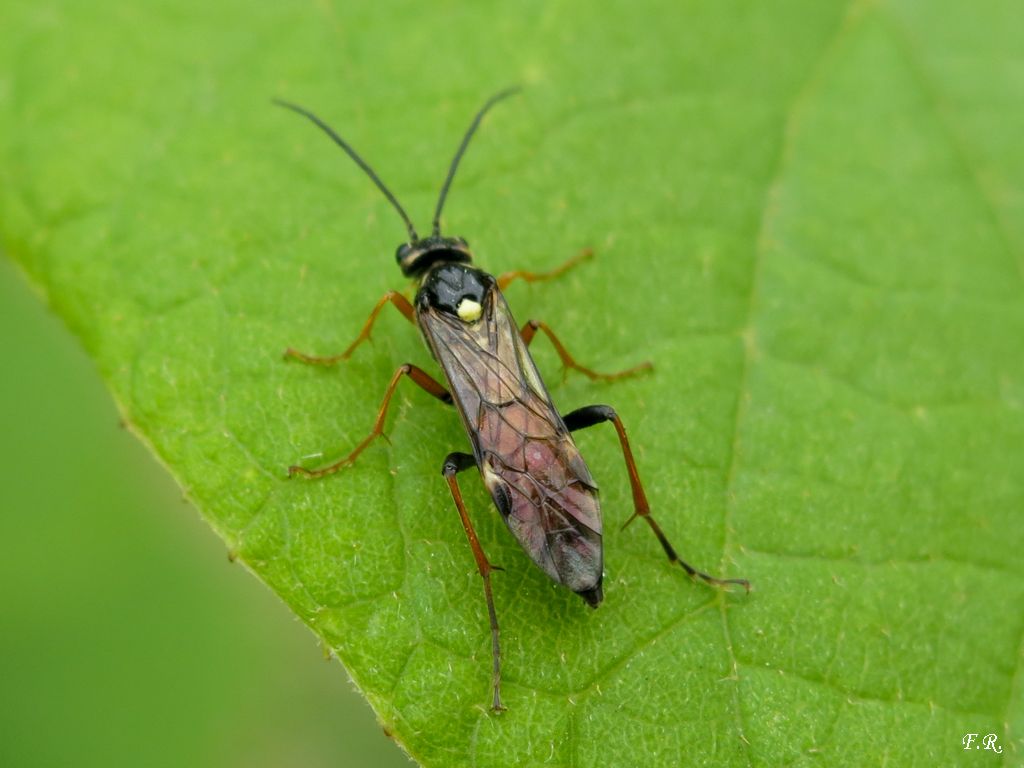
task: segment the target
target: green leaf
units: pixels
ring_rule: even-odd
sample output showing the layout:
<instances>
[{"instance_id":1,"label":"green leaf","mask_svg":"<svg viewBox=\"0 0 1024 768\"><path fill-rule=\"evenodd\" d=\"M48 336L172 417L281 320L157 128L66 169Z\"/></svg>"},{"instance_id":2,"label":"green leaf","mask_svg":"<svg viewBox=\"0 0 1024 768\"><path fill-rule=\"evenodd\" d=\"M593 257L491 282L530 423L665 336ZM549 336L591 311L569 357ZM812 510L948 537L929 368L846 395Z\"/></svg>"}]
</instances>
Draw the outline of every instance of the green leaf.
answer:
<instances>
[{"instance_id":1,"label":"green leaf","mask_svg":"<svg viewBox=\"0 0 1024 768\"><path fill-rule=\"evenodd\" d=\"M1024 346L1024 33L1017 3L826 2L345 6L97 2L91 4L7 2L0 14L6 44L0 58L0 228L3 243L94 357L130 424L169 468L229 548L334 649L392 734L424 765L941 765L961 759L964 733L997 734L1003 753L972 756L1019 765L1022 742ZM572 376L553 391L562 408L609 401L626 421L657 520L691 563L754 582L750 597L711 591L669 566L642 524L618 531L632 507L612 430L588 430L578 440L604 492L607 602L596 612L546 579L517 547L472 476L463 486L487 556L507 569L494 578L503 635L506 714L487 712L490 653L481 583L438 469L446 452L467 446L456 416L404 384L391 412L389 434L350 470L320 482L285 481L284 467L305 456L339 457L367 433L388 377L401 362L431 365L416 332L390 311L348 365L323 371L281 361L286 345L324 354L345 348L382 292L402 284L391 257L404 231L393 211L361 173L310 126L268 104L281 95L319 111L367 157L424 229L444 168L472 112L491 92L518 81L526 93L493 113L471 148L445 211L448 230L468 237L485 269L547 268L590 244L599 258L555 283L508 289L518 319L544 318L583 363L609 371L651 358L654 374L609 387ZM557 382L557 357L538 342L538 362Z\"/></svg>"}]
</instances>

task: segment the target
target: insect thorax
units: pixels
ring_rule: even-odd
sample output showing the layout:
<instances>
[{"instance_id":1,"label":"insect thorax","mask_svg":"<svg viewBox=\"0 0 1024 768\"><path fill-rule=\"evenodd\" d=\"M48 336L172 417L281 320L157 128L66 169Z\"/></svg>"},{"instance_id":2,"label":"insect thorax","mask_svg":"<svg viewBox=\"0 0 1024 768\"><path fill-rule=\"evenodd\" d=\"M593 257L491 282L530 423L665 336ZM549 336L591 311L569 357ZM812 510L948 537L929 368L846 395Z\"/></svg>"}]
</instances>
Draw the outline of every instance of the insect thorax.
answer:
<instances>
[{"instance_id":1,"label":"insect thorax","mask_svg":"<svg viewBox=\"0 0 1024 768\"><path fill-rule=\"evenodd\" d=\"M434 309L458 317L464 321L471 322L479 318L482 305L488 292L495 284L495 279L487 273L468 264L448 261L435 263L424 276L417 294L416 301L418 307Z\"/></svg>"}]
</instances>

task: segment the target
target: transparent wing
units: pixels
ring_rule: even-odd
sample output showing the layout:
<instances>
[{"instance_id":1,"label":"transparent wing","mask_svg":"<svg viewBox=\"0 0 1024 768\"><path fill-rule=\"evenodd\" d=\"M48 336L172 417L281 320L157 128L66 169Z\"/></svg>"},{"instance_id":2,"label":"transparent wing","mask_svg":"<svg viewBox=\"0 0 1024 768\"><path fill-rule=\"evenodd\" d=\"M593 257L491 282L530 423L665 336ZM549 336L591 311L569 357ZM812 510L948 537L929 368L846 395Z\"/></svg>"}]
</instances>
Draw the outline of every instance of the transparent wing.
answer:
<instances>
[{"instance_id":1,"label":"transparent wing","mask_svg":"<svg viewBox=\"0 0 1024 768\"><path fill-rule=\"evenodd\" d=\"M602 565L601 533L602 527L597 488L568 431L554 407L500 291L494 286L485 296L481 318L471 324L436 309L421 309L418 316L421 328L450 385L451 392L473 446L482 477L506 523L526 552L551 578L578 592L593 590L600 584Z\"/></svg>"}]
</instances>

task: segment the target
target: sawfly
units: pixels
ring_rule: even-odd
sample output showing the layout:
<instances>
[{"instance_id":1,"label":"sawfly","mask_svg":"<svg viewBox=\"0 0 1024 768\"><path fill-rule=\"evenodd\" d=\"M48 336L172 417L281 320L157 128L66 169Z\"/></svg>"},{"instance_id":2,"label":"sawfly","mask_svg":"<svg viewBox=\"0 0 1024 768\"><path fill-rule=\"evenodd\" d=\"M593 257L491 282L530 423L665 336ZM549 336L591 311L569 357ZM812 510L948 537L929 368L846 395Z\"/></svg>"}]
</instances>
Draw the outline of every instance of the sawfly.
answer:
<instances>
[{"instance_id":1,"label":"sawfly","mask_svg":"<svg viewBox=\"0 0 1024 768\"><path fill-rule=\"evenodd\" d=\"M474 266L466 239L441 235L441 214L451 183L472 136L491 107L519 89L498 92L476 113L454 156L438 196L430 236L420 237L402 206L369 165L327 123L301 106L276 99L275 103L310 120L337 144L372 180L405 222L409 239L397 248L396 259L403 275L419 284L412 304L399 292L389 291L376 303L358 336L342 354L324 357L305 354L289 348L285 356L310 364L329 365L348 359L359 345L370 338L371 329L382 308L389 303L418 328L444 375L446 386L415 365L404 363L392 375L371 431L346 457L328 466L313 470L291 465L287 474L317 479L349 466L383 432L389 406L399 382L406 376L437 400L456 407L472 447L472 453L451 452L441 466L483 581L492 641L492 709L502 711L499 628L491 586L491 572L497 569L485 555L469 517L457 479L458 473L475 466L508 528L534 563L556 583L566 586L595 609L603 600L603 527L596 484L570 433L604 422L611 422L618 436L631 486L634 511L626 524L640 516L649 525L671 562L679 564L688 574L709 584L750 586L745 579L717 579L682 561L651 514L623 423L613 407L590 405L563 415L556 409L527 349L539 330L549 337L563 364L594 379L613 380L651 368L648 362L614 374L600 374L577 363L547 324L533 319L518 327L501 291L516 279L532 282L554 278L590 255L588 250L548 273L513 271L495 277Z\"/></svg>"}]
</instances>

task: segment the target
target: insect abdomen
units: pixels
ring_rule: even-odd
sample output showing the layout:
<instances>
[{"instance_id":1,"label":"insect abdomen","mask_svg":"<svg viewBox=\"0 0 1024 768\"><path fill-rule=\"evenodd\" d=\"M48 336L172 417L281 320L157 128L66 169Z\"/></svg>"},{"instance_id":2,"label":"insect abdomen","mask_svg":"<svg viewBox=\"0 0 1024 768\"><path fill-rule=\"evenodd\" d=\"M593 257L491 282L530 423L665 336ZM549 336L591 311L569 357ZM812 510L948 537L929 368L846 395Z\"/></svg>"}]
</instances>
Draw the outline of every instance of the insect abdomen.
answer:
<instances>
[{"instance_id":1,"label":"insect abdomen","mask_svg":"<svg viewBox=\"0 0 1024 768\"><path fill-rule=\"evenodd\" d=\"M485 483L510 530L533 560L555 581L578 593L590 593L600 588L603 564L601 519L598 492L569 435L554 435L546 438L527 437L509 452L490 451L481 443L481 472Z\"/></svg>"}]
</instances>

